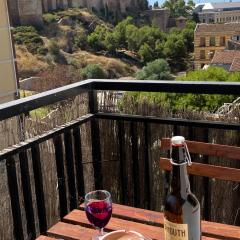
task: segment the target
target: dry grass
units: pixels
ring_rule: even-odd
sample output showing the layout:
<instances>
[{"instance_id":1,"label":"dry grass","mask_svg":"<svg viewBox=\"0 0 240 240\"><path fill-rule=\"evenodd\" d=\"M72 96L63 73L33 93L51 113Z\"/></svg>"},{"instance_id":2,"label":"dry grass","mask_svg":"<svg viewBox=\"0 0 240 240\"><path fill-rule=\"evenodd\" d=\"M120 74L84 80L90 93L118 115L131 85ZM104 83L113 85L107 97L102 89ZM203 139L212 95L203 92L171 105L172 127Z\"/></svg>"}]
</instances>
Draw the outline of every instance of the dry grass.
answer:
<instances>
[{"instance_id":1,"label":"dry grass","mask_svg":"<svg viewBox=\"0 0 240 240\"><path fill-rule=\"evenodd\" d=\"M131 76L136 72L137 68L129 65L118 59L103 56L99 56L85 51L79 51L71 55L67 54L66 57L71 61L73 61L73 64L80 68L84 67L89 64L99 64L109 75L109 77L113 77L117 78Z\"/></svg>"},{"instance_id":2,"label":"dry grass","mask_svg":"<svg viewBox=\"0 0 240 240\"><path fill-rule=\"evenodd\" d=\"M18 71L20 78L23 78L33 76L42 71L48 68L49 64L45 61L44 61L36 55L31 54L26 48L27 47L23 46L16 45L16 51L17 63Z\"/></svg>"}]
</instances>

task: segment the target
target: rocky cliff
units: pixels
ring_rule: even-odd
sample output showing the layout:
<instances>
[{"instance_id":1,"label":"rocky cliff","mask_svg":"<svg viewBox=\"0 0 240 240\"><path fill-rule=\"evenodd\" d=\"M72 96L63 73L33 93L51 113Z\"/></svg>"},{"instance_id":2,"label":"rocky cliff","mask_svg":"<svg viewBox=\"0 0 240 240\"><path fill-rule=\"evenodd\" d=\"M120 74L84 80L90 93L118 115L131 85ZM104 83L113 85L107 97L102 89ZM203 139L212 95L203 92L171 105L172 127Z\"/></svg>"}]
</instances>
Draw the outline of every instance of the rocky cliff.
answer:
<instances>
[{"instance_id":1,"label":"rocky cliff","mask_svg":"<svg viewBox=\"0 0 240 240\"><path fill-rule=\"evenodd\" d=\"M111 20L129 11L139 11L147 9L147 0L8 0L9 11L13 26L14 25L21 24L25 24L42 25L42 13L58 9L64 9L70 7L85 7L94 12L104 15Z\"/></svg>"}]
</instances>

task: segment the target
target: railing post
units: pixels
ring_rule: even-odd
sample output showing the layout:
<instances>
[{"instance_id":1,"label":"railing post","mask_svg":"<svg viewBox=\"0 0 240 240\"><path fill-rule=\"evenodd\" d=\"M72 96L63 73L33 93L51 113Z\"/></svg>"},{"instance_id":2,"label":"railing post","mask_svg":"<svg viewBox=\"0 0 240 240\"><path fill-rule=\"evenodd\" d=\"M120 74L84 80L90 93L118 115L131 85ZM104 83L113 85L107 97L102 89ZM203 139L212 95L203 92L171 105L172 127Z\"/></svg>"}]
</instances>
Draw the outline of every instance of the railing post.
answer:
<instances>
[{"instance_id":1,"label":"railing post","mask_svg":"<svg viewBox=\"0 0 240 240\"><path fill-rule=\"evenodd\" d=\"M152 194L151 193L151 189L152 185L150 179L151 179L150 172L151 172L150 170L152 166L150 165L149 152L149 126L147 122L145 122L144 125L144 151L145 169L145 199L146 203L145 207L148 209L152 208L151 207L151 198Z\"/></svg>"},{"instance_id":2,"label":"railing post","mask_svg":"<svg viewBox=\"0 0 240 240\"><path fill-rule=\"evenodd\" d=\"M74 153L75 163L76 175L77 179L76 180L78 197L79 201L81 200L80 198L84 196L85 192L85 186L83 169L82 160L82 149L81 136L81 132L80 127L77 127L73 129L74 147Z\"/></svg>"},{"instance_id":3,"label":"railing post","mask_svg":"<svg viewBox=\"0 0 240 240\"><path fill-rule=\"evenodd\" d=\"M18 184L17 179L16 168L15 159L12 157L10 157L6 159L6 164L8 183L8 187L10 196L12 212L13 222L14 231L14 235L15 239L24 240L21 211L19 197Z\"/></svg>"},{"instance_id":4,"label":"railing post","mask_svg":"<svg viewBox=\"0 0 240 240\"><path fill-rule=\"evenodd\" d=\"M138 143L137 128L135 123L133 122L132 121L130 125L131 127L131 134L132 152L132 164L133 171L132 169L133 176L132 174L134 186L134 205L135 207L139 207L140 201L140 188L139 169L139 162L138 147Z\"/></svg>"},{"instance_id":5,"label":"railing post","mask_svg":"<svg viewBox=\"0 0 240 240\"><path fill-rule=\"evenodd\" d=\"M127 188L128 180L126 168L127 164L126 165L126 160L125 137L124 122L120 120L121 121L117 121L118 133L118 147L120 166L120 173L121 191L121 202L122 204L126 204L127 203L128 193Z\"/></svg>"},{"instance_id":6,"label":"railing post","mask_svg":"<svg viewBox=\"0 0 240 240\"><path fill-rule=\"evenodd\" d=\"M64 141L66 157L66 169L68 186L69 196L70 206L70 210L77 208L77 196L76 192L75 173L74 168L73 151L73 147L72 134L71 130L68 130L68 131L64 133Z\"/></svg>"},{"instance_id":7,"label":"railing post","mask_svg":"<svg viewBox=\"0 0 240 240\"><path fill-rule=\"evenodd\" d=\"M28 239L30 240L36 238L36 234L35 221L33 204L32 191L30 176L29 170L28 157L27 151L22 151L24 152L20 152L19 156L21 175L22 186L23 190L24 204L26 214L27 224Z\"/></svg>"},{"instance_id":8,"label":"railing post","mask_svg":"<svg viewBox=\"0 0 240 240\"><path fill-rule=\"evenodd\" d=\"M63 148L62 139L61 135L59 135L53 138L53 139L55 150L55 155L57 172L58 184L59 203L60 207L60 218L63 218L68 212L67 201L66 194L67 196L65 181L64 166L64 162L63 153L64 155Z\"/></svg>"},{"instance_id":9,"label":"railing post","mask_svg":"<svg viewBox=\"0 0 240 240\"><path fill-rule=\"evenodd\" d=\"M99 127L99 123L97 119L95 118L94 117L91 121L91 133L92 153L92 158L94 173L94 177L95 189L102 189L102 175L101 152L100 140ZM91 90L89 92L89 112L93 114L97 113L98 111L98 105L97 94L95 91Z\"/></svg>"},{"instance_id":10,"label":"railing post","mask_svg":"<svg viewBox=\"0 0 240 240\"><path fill-rule=\"evenodd\" d=\"M31 147L32 157L32 161L34 177L35 185L35 191L37 202L37 208L39 221L39 225L40 233L44 233L47 229L47 219L46 214L45 199L44 195L43 178L42 170L40 153L40 149L39 145L35 145Z\"/></svg>"}]
</instances>

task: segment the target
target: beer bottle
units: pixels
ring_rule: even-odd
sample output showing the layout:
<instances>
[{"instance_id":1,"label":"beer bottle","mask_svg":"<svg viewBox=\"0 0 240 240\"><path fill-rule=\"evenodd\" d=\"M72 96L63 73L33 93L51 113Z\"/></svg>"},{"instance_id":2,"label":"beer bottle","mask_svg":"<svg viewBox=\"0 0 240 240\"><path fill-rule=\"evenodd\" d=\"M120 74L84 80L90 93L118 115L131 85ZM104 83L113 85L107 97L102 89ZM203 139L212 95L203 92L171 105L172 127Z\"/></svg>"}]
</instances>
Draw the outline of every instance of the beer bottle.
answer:
<instances>
[{"instance_id":1,"label":"beer bottle","mask_svg":"<svg viewBox=\"0 0 240 240\"><path fill-rule=\"evenodd\" d=\"M164 226L165 240L200 240L201 238L200 208L200 204L194 194L191 193L190 187L190 183L188 178L187 169L187 164L191 165L191 160L184 137L180 136L176 136L171 138L170 159L172 166L172 172L170 188L170 192L167 197L165 202L164 217Z\"/></svg>"}]
</instances>

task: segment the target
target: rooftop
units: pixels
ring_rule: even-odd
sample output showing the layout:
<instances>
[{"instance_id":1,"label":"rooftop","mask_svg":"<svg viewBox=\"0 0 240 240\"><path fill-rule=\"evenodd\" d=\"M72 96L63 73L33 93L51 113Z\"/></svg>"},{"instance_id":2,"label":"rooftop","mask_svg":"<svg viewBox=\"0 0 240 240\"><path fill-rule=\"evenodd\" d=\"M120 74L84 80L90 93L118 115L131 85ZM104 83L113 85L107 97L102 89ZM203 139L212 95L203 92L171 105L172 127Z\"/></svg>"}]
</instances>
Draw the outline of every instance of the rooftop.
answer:
<instances>
[{"instance_id":1,"label":"rooftop","mask_svg":"<svg viewBox=\"0 0 240 240\"><path fill-rule=\"evenodd\" d=\"M240 57L235 57L233 60L232 64L230 68L231 73L232 72L236 71L240 71Z\"/></svg>"},{"instance_id":2,"label":"rooftop","mask_svg":"<svg viewBox=\"0 0 240 240\"><path fill-rule=\"evenodd\" d=\"M215 11L224 10L222 11L227 10L225 11L231 10L235 10L240 9L240 2L218 2L212 3L209 2L207 3L198 4L194 7L202 7L201 11L208 11L210 10Z\"/></svg>"},{"instance_id":3,"label":"rooftop","mask_svg":"<svg viewBox=\"0 0 240 240\"><path fill-rule=\"evenodd\" d=\"M197 24L195 31L195 33L207 33L207 32L211 33L215 33L232 32L240 32L240 23L238 22L233 22L235 23L213 24L208 24L204 23L200 24Z\"/></svg>"},{"instance_id":4,"label":"rooftop","mask_svg":"<svg viewBox=\"0 0 240 240\"><path fill-rule=\"evenodd\" d=\"M240 51L236 50L223 50L219 51L216 51L213 58L211 62L211 64L215 64L228 65L230 66L229 71L240 71Z\"/></svg>"},{"instance_id":5,"label":"rooftop","mask_svg":"<svg viewBox=\"0 0 240 240\"><path fill-rule=\"evenodd\" d=\"M216 51L213 58L211 63L214 64L232 64L233 60L233 59L238 58L239 60L240 56L240 51L234 50L222 50L220 51Z\"/></svg>"}]
</instances>

